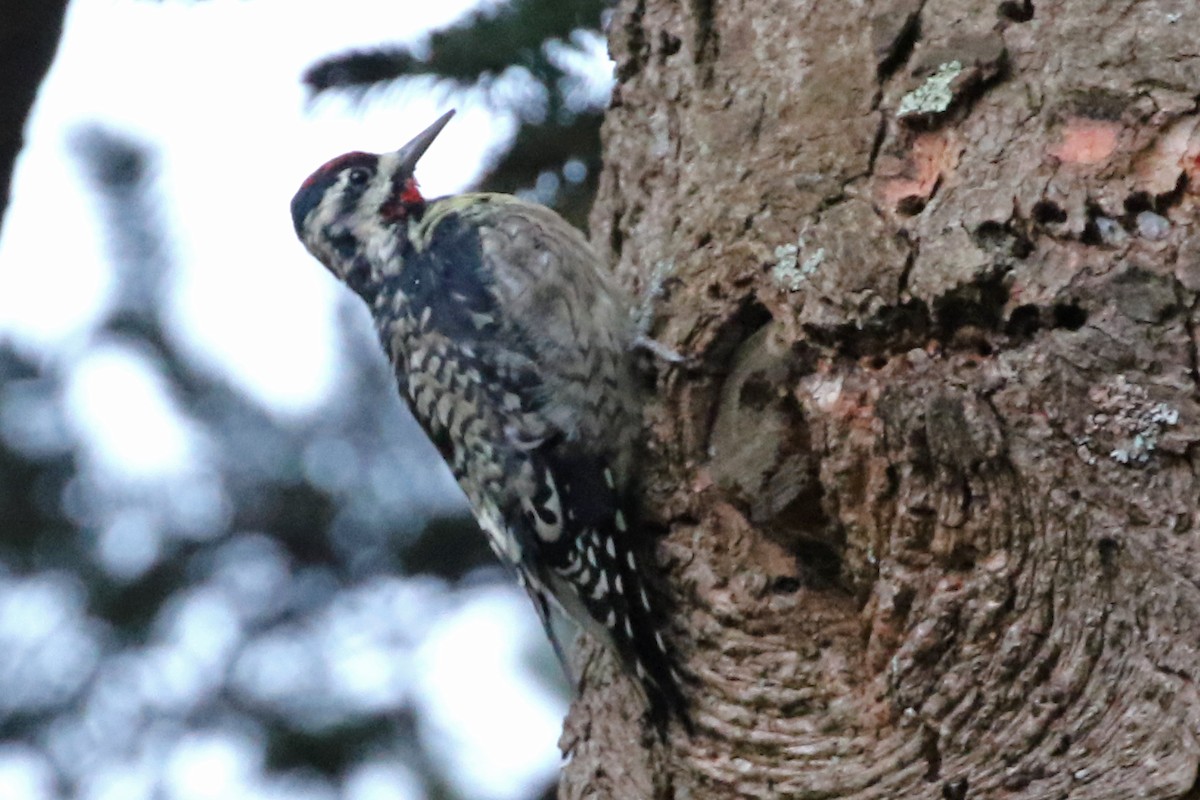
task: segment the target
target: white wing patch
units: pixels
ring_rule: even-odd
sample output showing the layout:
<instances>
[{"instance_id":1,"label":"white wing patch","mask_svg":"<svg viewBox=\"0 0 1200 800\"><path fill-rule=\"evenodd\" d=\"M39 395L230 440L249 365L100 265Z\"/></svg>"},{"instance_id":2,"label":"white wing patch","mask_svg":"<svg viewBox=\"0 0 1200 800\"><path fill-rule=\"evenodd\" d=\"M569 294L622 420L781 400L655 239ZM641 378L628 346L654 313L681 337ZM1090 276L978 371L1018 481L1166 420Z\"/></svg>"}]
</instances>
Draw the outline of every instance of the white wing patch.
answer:
<instances>
[{"instance_id":1,"label":"white wing patch","mask_svg":"<svg viewBox=\"0 0 1200 800\"><path fill-rule=\"evenodd\" d=\"M563 530L560 496L552 475L547 472L544 476L544 499L539 492L538 497L524 496L521 499L522 510L538 538L546 542L555 542L562 536Z\"/></svg>"},{"instance_id":2,"label":"white wing patch","mask_svg":"<svg viewBox=\"0 0 1200 800\"><path fill-rule=\"evenodd\" d=\"M520 564L522 560L522 554L520 545L516 537L509 531L497 509L492 504L488 503L480 506L477 511L477 519L486 536L493 551L501 561L514 565Z\"/></svg>"}]
</instances>

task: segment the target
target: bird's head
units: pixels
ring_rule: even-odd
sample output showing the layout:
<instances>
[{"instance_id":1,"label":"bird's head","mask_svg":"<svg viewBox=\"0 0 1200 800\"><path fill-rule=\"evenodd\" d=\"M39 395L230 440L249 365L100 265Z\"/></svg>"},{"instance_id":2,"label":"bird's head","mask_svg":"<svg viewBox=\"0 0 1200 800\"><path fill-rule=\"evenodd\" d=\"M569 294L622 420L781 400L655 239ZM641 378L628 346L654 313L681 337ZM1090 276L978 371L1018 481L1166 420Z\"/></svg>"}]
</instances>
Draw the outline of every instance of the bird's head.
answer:
<instances>
[{"instance_id":1,"label":"bird's head","mask_svg":"<svg viewBox=\"0 0 1200 800\"><path fill-rule=\"evenodd\" d=\"M381 154L358 152L347 153L324 164L304 181L292 200L291 211L296 233L307 249L338 278L361 293L373 279L368 252L372 239L386 234L388 230L422 214L426 205L414 178L415 165L455 113L450 110L397 151Z\"/></svg>"}]
</instances>

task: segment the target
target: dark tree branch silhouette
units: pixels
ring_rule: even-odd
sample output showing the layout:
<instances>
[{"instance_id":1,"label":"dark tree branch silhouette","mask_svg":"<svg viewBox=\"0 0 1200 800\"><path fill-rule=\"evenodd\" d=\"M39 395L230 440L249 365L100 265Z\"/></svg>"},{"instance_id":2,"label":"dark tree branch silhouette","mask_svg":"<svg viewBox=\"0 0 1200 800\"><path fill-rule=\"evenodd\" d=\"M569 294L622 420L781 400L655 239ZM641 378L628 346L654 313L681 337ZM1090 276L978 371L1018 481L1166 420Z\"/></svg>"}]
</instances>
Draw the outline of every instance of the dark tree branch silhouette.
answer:
<instances>
[{"instance_id":1,"label":"dark tree branch silhouette","mask_svg":"<svg viewBox=\"0 0 1200 800\"><path fill-rule=\"evenodd\" d=\"M24 126L42 80L50 66L60 37L67 0L46 0L42 2L26 2L22 0L3 0L0 4L0 49L0 73L6 77L0 86L0 224L2 224L9 198L13 167L24 142Z\"/></svg>"}]
</instances>

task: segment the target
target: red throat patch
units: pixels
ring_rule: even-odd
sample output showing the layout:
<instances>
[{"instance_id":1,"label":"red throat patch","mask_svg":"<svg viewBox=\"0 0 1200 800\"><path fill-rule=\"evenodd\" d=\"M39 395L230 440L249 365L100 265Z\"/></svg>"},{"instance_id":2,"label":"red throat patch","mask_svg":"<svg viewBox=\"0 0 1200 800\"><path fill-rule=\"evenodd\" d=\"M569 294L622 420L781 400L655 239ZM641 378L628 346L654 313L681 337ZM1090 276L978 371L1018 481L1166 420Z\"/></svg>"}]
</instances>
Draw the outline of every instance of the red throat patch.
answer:
<instances>
[{"instance_id":1,"label":"red throat patch","mask_svg":"<svg viewBox=\"0 0 1200 800\"><path fill-rule=\"evenodd\" d=\"M408 177L405 182L402 190L400 194L400 201L405 205L417 205L423 203L424 199L420 192L416 179L412 177Z\"/></svg>"},{"instance_id":2,"label":"red throat patch","mask_svg":"<svg viewBox=\"0 0 1200 800\"><path fill-rule=\"evenodd\" d=\"M384 219L395 222L405 219L415 210L419 213L426 202L420 192L415 178L411 177L406 178L399 192L392 195L380 208L380 212Z\"/></svg>"}]
</instances>

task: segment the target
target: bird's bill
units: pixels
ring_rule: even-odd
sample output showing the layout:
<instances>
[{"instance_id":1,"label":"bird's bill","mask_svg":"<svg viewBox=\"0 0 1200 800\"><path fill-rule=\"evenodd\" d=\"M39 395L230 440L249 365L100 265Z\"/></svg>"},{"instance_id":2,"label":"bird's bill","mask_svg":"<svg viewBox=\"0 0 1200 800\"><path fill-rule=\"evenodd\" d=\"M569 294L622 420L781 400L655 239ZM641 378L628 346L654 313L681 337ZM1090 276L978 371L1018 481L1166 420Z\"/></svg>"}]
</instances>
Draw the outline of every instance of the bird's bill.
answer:
<instances>
[{"instance_id":1,"label":"bird's bill","mask_svg":"<svg viewBox=\"0 0 1200 800\"><path fill-rule=\"evenodd\" d=\"M395 152L394 156L398 162L399 168L410 172L414 170L417 163L456 112L452 109L441 116L434 122Z\"/></svg>"}]
</instances>

